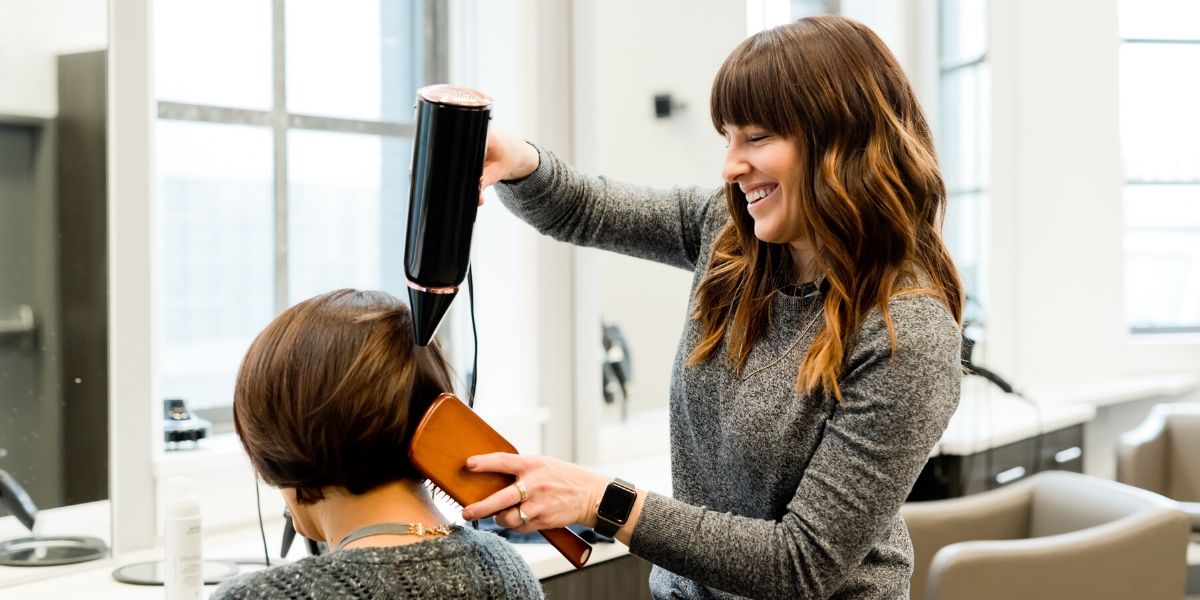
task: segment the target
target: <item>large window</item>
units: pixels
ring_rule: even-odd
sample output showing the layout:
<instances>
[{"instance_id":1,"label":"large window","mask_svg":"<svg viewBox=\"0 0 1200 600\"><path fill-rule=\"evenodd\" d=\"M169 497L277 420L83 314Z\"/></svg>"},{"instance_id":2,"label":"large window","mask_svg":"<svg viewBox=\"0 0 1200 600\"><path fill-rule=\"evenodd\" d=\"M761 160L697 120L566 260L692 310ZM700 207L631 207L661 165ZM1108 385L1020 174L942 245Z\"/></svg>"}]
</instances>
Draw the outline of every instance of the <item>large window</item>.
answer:
<instances>
[{"instance_id":1,"label":"large window","mask_svg":"<svg viewBox=\"0 0 1200 600\"><path fill-rule=\"evenodd\" d=\"M219 420L231 403L235 372L251 340L280 310L304 298L338 287L382 289L404 298L403 248L415 89L441 75L444 18L435 0L358 0L344 4L292 0L159 0L155 7L156 90L158 99L157 156L161 322L161 389L166 397L180 397Z\"/></svg>"},{"instance_id":2,"label":"large window","mask_svg":"<svg viewBox=\"0 0 1200 600\"><path fill-rule=\"evenodd\" d=\"M1133 333L1200 332L1200 154L1195 146L1200 138L1200 78L1195 75L1200 59L1200 3L1190 0L1121 0L1120 5L1120 30L1123 40L1120 55L1120 131L1125 183L1123 202L1126 319Z\"/></svg>"},{"instance_id":3,"label":"large window","mask_svg":"<svg viewBox=\"0 0 1200 600\"><path fill-rule=\"evenodd\" d=\"M972 299L967 310L978 310L980 299L985 297L984 248L984 217L988 208L990 148L990 75L988 63L987 0L940 0L938 7L939 35L939 101L938 154L948 194L948 208L944 230L945 239L958 268L968 296Z\"/></svg>"}]
</instances>

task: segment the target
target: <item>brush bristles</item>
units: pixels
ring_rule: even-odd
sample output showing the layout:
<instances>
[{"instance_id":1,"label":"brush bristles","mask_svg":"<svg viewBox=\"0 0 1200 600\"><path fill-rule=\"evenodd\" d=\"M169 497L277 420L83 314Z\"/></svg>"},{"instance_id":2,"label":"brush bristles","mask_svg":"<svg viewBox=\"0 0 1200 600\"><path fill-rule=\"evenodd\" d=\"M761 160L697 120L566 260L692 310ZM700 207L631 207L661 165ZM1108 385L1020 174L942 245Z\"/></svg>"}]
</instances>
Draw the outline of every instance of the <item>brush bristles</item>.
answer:
<instances>
[{"instance_id":1,"label":"brush bristles","mask_svg":"<svg viewBox=\"0 0 1200 600\"><path fill-rule=\"evenodd\" d=\"M463 506L442 489L435 485L432 481L426 480L425 486L430 492L431 496L434 500L449 504L461 511Z\"/></svg>"}]
</instances>

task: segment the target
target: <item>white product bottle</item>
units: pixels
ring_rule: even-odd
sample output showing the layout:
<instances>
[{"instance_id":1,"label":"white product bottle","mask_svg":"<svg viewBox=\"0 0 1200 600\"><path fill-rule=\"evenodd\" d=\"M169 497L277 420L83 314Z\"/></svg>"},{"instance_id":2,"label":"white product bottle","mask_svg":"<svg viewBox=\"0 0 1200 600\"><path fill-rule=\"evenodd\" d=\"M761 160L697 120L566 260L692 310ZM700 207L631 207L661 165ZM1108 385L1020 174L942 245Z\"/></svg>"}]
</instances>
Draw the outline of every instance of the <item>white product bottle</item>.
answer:
<instances>
[{"instance_id":1,"label":"white product bottle","mask_svg":"<svg viewBox=\"0 0 1200 600\"><path fill-rule=\"evenodd\" d=\"M193 494L188 480L176 476L168 481L168 497L165 508L165 549L164 582L167 600L200 600L203 587L203 574L201 544L201 527L199 503Z\"/></svg>"}]
</instances>

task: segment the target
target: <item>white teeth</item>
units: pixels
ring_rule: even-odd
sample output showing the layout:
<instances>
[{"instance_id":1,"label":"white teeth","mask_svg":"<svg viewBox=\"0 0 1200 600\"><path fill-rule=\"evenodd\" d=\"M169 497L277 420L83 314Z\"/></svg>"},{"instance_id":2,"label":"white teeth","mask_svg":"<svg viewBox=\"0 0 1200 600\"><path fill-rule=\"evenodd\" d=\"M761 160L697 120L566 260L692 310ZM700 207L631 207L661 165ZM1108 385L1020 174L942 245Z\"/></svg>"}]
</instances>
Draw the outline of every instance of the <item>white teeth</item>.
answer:
<instances>
[{"instance_id":1,"label":"white teeth","mask_svg":"<svg viewBox=\"0 0 1200 600\"><path fill-rule=\"evenodd\" d=\"M746 193L746 198L749 204L755 203L768 195L775 189L774 185L769 187L759 188L748 193Z\"/></svg>"}]
</instances>

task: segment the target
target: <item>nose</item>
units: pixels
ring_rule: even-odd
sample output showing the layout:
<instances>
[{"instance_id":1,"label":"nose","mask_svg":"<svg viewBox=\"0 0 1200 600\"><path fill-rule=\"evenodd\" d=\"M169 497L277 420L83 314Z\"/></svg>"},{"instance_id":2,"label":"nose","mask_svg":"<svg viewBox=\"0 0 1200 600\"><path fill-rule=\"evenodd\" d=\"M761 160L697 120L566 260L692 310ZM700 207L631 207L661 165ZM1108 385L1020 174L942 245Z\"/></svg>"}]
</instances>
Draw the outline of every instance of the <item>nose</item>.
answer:
<instances>
[{"instance_id":1,"label":"nose","mask_svg":"<svg viewBox=\"0 0 1200 600\"><path fill-rule=\"evenodd\" d=\"M731 144L727 151L722 174L725 181L729 183L736 183L738 179L744 176L750 172L751 168L744 156L741 148L737 145Z\"/></svg>"}]
</instances>

